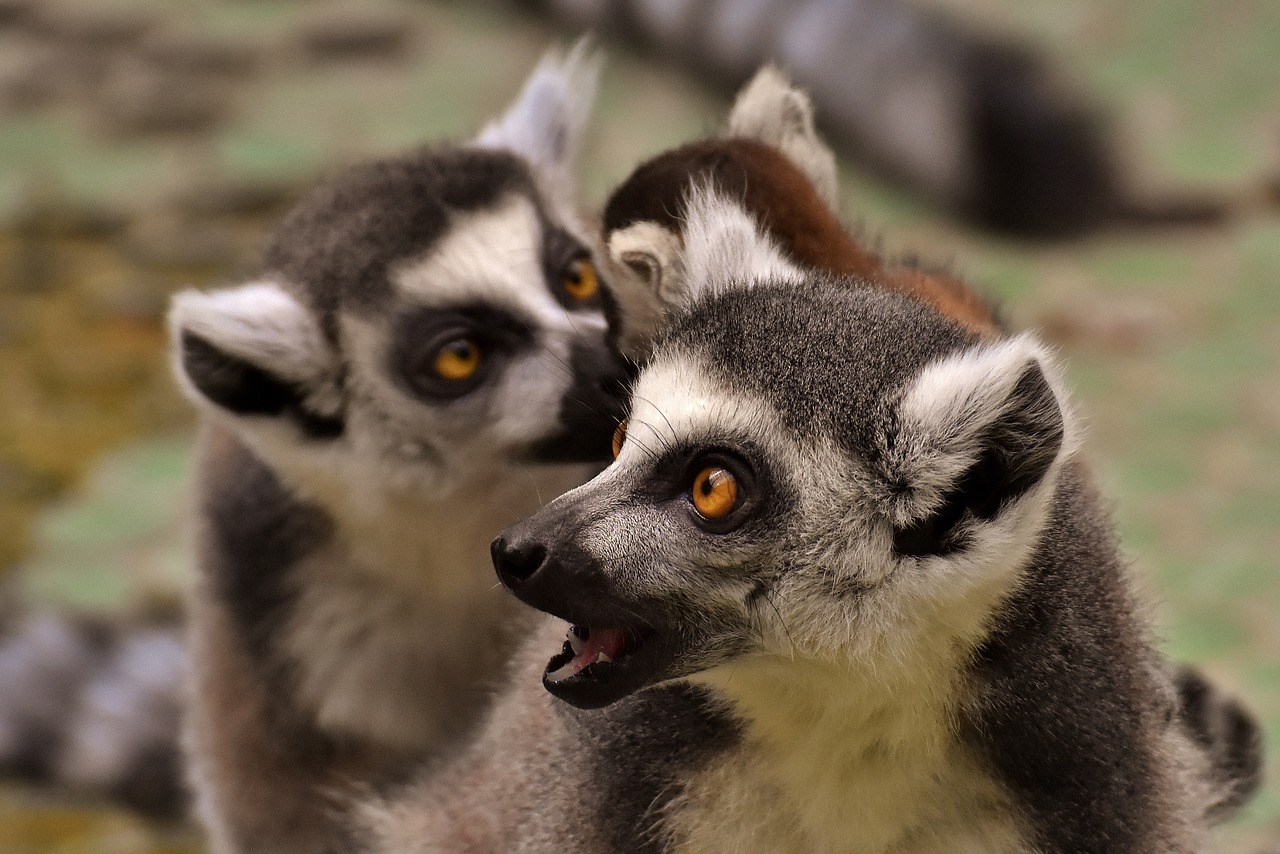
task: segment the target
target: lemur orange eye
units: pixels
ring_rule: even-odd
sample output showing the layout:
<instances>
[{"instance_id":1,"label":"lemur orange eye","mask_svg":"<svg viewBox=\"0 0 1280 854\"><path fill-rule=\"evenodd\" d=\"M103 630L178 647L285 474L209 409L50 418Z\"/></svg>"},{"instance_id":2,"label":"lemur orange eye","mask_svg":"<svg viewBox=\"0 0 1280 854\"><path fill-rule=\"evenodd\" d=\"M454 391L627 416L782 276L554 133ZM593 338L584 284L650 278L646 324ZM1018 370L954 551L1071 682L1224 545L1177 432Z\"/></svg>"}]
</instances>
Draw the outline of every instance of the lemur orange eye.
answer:
<instances>
[{"instance_id":1,"label":"lemur orange eye","mask_svg":"<svg viewBox=\"0 0 1280 854\"><path fill-rule=\"evenodd\" d=\"M613 458L617 460L624 443L628 424L628 420L623 420L618 425L612 437L612 448Z\"/></svg>"},{"instance_id":2,"label":"lemur orange eye","mask_svg":"<svg viewBox=\"0 0 1280 854\"><path fill-rule=\"evenodd\" d=\"M437 375L443 379L453 381L460 381L468 379L476 372L481 360L481 350L475 342L467 338L458 338L448 342L438 349L432 364Z\"/></svg>"},{"instance_id":3,"label":"lemur orange eye","mask_svg":"<svg viewBox=\"0 0 1280 854\"><path fill-rule=\"evenodd\" d=\"M579 301L589 300L598 294L599 284L596 270L592 262L586 258L579 258L570 263L565 272L562 279L562 285L566 293L572 298Z\"/></svg>"},{"instance_id":4,"label":"lemur orange eye","mask_svg":"<svg viewBox=\"0 0 1280 854\"><path fill-rule=\"evenodd\" d=\"M700 471L694 479L691 494L693 504L697 512L705 519L711 520L723 518L736 507L738 495L737 479L726 469L715 466L708 466Z\"/></svg>"}]
</instances>

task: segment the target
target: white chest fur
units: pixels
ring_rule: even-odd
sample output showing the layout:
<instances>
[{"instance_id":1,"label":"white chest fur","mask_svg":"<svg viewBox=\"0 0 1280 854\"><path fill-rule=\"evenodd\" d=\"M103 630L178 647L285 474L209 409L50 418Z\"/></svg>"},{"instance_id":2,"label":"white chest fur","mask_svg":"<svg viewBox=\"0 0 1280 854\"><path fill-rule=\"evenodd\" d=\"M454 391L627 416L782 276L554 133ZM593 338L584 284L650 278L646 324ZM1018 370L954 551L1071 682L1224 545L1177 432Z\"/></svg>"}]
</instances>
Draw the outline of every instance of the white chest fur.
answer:
<instances>
[{"instance_id":1,"label":"white chest fur","mask_svg":"<svg viewBox=\"0 0 1280 854\"><path fill-rule=\"evenodd\" d=\"M380 512L335 515L336 537L290 573L296 601L280 637L282 650L295 676L296 700L326 732L361 737L395 749L428 749L455 734L488 693L488 680L496 674L528 622L528 611L496 583L489 558L489 542L504 526L537 509L540 493L554 495L586 478L586 471L549 470L537 485L527 478L510 495L488 489L474 496L455 495L449 502L430 503L408 499L380 502Z\"/></svg>"},{"instance_id":2,"label":"white chest fur","mask_svg":"<svg viewBox=\"0 0 1280 854\"><path fill-rule=\"evenodd\" d=\"M693 780L667 811L676 851L697 854L772 852L779 854L822 851L837 854L1022 854L1031 851L1019 833L1017 818L1004 791L952 735L947 696L928 681L896 685L891 693L885 685L824 666L780 662L713 673L706 678L744 720L744 743Z\"/></svg>"}]
</instances>

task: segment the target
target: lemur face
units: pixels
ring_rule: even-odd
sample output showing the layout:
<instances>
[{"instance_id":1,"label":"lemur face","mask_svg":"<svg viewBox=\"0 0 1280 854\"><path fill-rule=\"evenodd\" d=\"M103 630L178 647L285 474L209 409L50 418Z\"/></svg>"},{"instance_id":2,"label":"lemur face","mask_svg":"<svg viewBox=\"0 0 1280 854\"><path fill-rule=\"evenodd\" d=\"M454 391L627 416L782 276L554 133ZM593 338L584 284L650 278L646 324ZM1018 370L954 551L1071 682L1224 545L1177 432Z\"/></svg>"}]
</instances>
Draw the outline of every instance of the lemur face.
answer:
<instances>
[{"instance_id":1,"label":"lemur face","mask_svg":"<svg viewBox=\"0 0 1280 854\"><path fill-rule=\"evenodd\" d=\"M631 413L615 463L604 473L503 534L493 545L498 576L522 600L573 624L563 650L550 660L543 682L554 695L583 708L606 705L640 688L761 657L891 660L894 646L950 614L981 632L985 605L1007 592L1007 562L1030 552L1065 445L1066 424L1043 349L1028 337L990 344L915 300L794 270L733 204L708 193L691 201L683 263L693 290L690 304L659 338L634 390ZM754 247L725 256L723 246Z\"/></svg>"},{"instance_id":2,"label":"lemur face","mask_svg":"<svg viewBox=\"0 0 1280 854\"><path fill-rule=\"evenodd\" d=\"M435 496L517 466L607 459L610 436L621 414L628 372L605 342L604 294L591 241L569 203L572 165L596 71L579 49L560 65L545 61L511 110L470 145L427 150L354 168L306 198L280 225L266 251L260 280L250 285L209 294L184 293L176 300L173 315L178 375L191 396L285 470L342 469L341 477L420 486Z\"/></svg>"}]
</instances>

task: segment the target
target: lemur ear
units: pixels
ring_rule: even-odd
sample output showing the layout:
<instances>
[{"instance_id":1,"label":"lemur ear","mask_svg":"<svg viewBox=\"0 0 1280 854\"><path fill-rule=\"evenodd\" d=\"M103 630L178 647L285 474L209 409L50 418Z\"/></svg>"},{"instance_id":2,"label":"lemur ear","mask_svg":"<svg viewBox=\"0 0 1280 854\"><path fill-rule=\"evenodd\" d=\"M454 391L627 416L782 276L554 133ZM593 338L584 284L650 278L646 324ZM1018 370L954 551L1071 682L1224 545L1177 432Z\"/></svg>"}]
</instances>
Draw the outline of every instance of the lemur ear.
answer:
<instances>
[{"instance_id":1,"label":"lemur ear","mask_svg":"<svg viewBox=\"0 0 1280 854\"><path fill-rule=\"evenodd\" d=\"M693 302L705 296L740 288L750 288L762 281L799 281L803 274L772 241L739 202L704 184L690 188L679 235L655 222L640 221L609 235L608 252L611 265L611 290L618 312L618 345L624 355L642 364L653 341L670 322L686 311Z\"/></svg>"},{"instance_id":2,"label":"lemur ear","mask_svg":"<svg viewBox=\"0 0 1280 854\"><path fill-rule=\"evenodd\" d=\"M944 554L965 548L964 519L992 520L1043 483L1053 471L1055 462L1074 450L1074 428L1059 391L1060 382L1043 346L1026 334L993 346L982 346L931 365L915 380L898 407L895 432L885 440L892 495L891 513L895 526L895 550L901 554L918 556Z\"/></svg>"},{"instance_id":3,"label":"lemur ear","mask_svg":"<svg viewBox=\"0 0 1280 854\"><path fill-rule=\"evenodd\" d=\"M603 60L588 38L583 37L565 55L556 50L548 52L527 80L519 96L503 115L485 127L475 141L478 146L507 149L520 154L563 185L571 187L576 184L574 171L588 119L594 102Z\"/></svg>"},{"instance_id":4,"label":"lemur ear","mask_svg":"<svg viewBox=\"0 0 1280 854\"><path fill-rule=\"evenodd\" d=\"M833 208L837 205L838 186L834 154L816 132L813 105L807 93L793 85L775 66L767 65L759 70L754 77L738 94L728 119L727 135L754 139L778 148L807 176L822 198Z\"/></svg>"},{"instance_id":5,"label":"lemur ear","mask_svg":"<svg viewBox=\"0 0 1280 854\"><path fill-rule=\"evenodd\" d=\"M338 391L338 366L312 315L297 299L275 283L257 283L210 293L188 290L175 295L169 317L173 346L174 369L182 388L197 404L234 417L258 417L289 418L305 434L314 438L332 437L342 432Z\"/></svg>"}]
</instances>

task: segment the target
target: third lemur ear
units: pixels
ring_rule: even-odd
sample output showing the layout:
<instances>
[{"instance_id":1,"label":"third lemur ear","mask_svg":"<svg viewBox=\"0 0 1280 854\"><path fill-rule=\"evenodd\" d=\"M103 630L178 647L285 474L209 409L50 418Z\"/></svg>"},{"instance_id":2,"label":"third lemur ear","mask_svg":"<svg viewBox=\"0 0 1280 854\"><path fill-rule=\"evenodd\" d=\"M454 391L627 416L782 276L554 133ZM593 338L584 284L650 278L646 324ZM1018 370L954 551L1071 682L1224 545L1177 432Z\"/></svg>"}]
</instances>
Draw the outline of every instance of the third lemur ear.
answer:
<instances>
[{"instance_id":1,"label":"third lemur ear","mask_svg":"<svg viewBox=\"0 0 1280 854\"><path fill-rule=\"evenodd\" d=\"M834 209L837 205L838 187L834 155L815 130L813 105L807 93L793 85L775 66L767 65L760 69L755 76L738 94L728 119L727 135L757 140L778 148L806 175L824 201Z\"/></svg>"},{"instance_id":2,"label":"third lemur ear","mask_svg":"<svg viewBox=\"0 0 1280 854\"><path fill-rule=\"evenodd\" d=\"M653 222L639 221L609 234L607 249L611 266L610 287L619 315L615 332L621 353L640 364L646 359L652 343L669 324L702 297L741 288L746 290L761 282L800 281L804 276L738 201L703 183L689 186L679 233Z\"/></svg>"},{"instance_id":3,"label":"third lemur ear","mask_svg":"<svg viewBox=\"0 0 1280 854\"><path fill-rule=\"evenodd\" d=\"M589 39L583 37L564 56L555 50L547 54L532 73L517 99L501 117L487 125L475 141L482 147L507 149L523 156L556 181L558 186L571 188L576 186L575 167L590 113L594 103L602 62L600 53L593 49Z\"/></svg>"},{"instance_id":4,"label":"third lemur ear","mask_svg":"<svg viewBox=\"0 0 1280 854\"><path fill-rule=\"evenodd\" d=\"M196 403L236 418L262 417L287 419L311 438L329 438L342 433L339 368L310 311L285 290L274 283L259 283L211 293L185 291L175 296L170 314L175 370L181 386Z\"/></svg>"},{"instance_id":5,"label":"third lemur ear","mask_svg":"<svg viewBox=\"0 0 1280 854\"><path fill-rule=\"evenodd\" d=\"M981 347L930 365L910 387L899 406L893 435L886 436L888 472L893 497L891 512L895 526L895 549L899 554L919 556L950 553L966 547L961 524L966 519L985 521L995 519L1047 479L1056 461L1072 448L1072 425L1055 386L1059 383L1042 345L1027 335L990 347Z\"/></svg>"}]
</instances>

